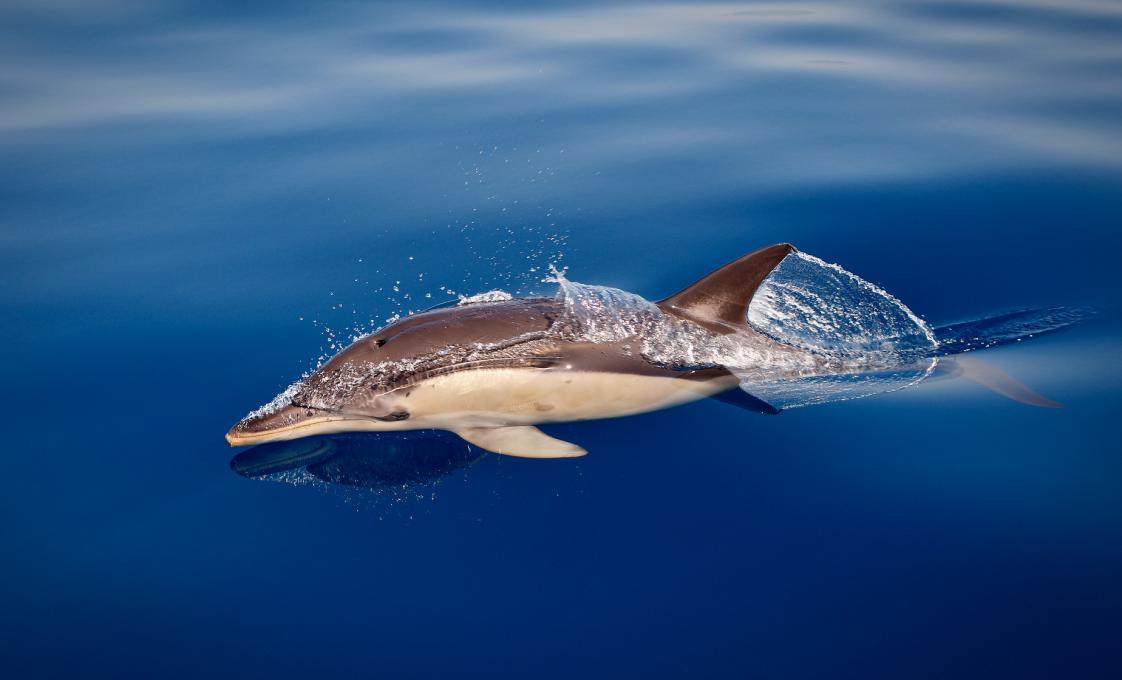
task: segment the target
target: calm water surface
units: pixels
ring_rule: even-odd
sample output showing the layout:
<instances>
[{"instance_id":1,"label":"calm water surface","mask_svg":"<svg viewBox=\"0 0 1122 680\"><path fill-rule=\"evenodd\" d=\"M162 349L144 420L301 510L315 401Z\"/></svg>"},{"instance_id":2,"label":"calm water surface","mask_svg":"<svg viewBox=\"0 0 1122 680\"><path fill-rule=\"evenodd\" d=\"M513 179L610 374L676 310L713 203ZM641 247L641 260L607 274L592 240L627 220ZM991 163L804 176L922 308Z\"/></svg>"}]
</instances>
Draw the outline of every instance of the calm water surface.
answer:
<instances>
[{"instance_id":1,"label":"calm water surface","mask_svg":"<svg viewBox=\"0 0 1122 680\"><path fill-rule=\"evenodd\" d=\"M1 494L0 669L4 676L420 676L1117 677L1122 673L1122 461L1117 427L1122 395L1119 259L1122 232L1122 5L1108 0L675 4L577 3L528 10L491 1L462 4L286 4L234 11L225 4L9 0L0 11L0 313L3 319L6 493ZM710 401L638 417L546 428L591 450L577 462L464 457L434 486L364 490L336 463L310 484L249 480L231 472L222 433L361 328L468 293L551 291L541 280L549 263L569 267L570 278L663 297L740 253L785 240L885 287L934 325L1027 306L1096 305L1103 313L1078 329L987 353L988 359L1067 408L1034 410L961 381L937 381L897 394L762 417Z\"/></svg>"}]
</instances>

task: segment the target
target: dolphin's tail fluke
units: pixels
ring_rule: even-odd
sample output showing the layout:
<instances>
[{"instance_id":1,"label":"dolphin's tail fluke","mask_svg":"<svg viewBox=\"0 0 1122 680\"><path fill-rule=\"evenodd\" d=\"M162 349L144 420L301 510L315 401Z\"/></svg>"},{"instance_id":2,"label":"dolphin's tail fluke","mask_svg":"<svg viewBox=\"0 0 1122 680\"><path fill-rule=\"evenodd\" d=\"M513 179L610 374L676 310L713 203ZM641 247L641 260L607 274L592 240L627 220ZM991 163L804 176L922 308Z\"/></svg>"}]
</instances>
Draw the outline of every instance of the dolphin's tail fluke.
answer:
<instances>
[{"instance_id":1,"label":"dolphin's tail fluke","mask_svg":"<svg viewBox=\"0 0 1122 680\"><path fill-rule=\"evenodd\" d=\"M1045 408L1062 408L1062 404L1038 393L1026 385L1020 382L1001 369L974 356L968 355L959 355L955 357L946 357L939 359L938 375L949 377L961 377L971 381L1011 400L1025 404Z\"/></svg>"}]
</instances>

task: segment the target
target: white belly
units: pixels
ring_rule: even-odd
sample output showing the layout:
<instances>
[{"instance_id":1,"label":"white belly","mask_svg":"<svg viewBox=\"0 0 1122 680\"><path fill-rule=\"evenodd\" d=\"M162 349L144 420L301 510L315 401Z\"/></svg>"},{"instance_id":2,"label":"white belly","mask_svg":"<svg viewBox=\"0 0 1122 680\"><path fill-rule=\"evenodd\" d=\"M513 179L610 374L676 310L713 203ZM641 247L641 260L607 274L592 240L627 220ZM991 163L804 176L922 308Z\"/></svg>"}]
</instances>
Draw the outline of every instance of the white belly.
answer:
<instances>
[{"instance_id":1,"label":"white belly","mask_svg":"<svg viewBox=\"0 0 1122 680\"><path fill-rule=\"evenodd\" d=\"M515 368L461 371L431 378L411 387L406 394L397 395L401 404L412 416L400 424L404 428L428 428L449 429L473 425L493 426L530 424L618 417L666 408L713 395L735 385L734 379L701 381L639 375L542 369Z\"/></svg>"}]
</instances>

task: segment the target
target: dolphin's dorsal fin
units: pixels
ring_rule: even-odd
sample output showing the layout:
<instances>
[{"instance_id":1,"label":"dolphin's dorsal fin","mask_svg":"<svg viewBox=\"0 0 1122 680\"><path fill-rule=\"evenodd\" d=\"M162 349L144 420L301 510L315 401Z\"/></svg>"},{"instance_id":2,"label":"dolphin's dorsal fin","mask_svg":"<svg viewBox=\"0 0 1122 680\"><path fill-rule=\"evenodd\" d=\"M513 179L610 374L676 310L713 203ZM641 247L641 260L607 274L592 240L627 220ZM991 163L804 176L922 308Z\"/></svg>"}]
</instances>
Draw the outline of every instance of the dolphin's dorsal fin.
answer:
<instances>
[{"instance_id":1,"label":"dolphin's dorsal fin","mask_svg":"<svg viewBox=\"0 0 1122 680\"><path fill-rule=\"evenodd\" d=\"M687 318L716 332L726 334L745 328L747 309L757 288L774 268L789 254L797 249L787 243L780 243L756 250L733 261L716 270L685 289L657 303L663 311Z\"/></svg>"},{"instance_id":2,"label":"dolphin's dorsal fin","mask_svg":"<svg viewBox=\"0 0 1122 680\"><path fill-rule=\"evenodd\" d=\"M587 451L577 445L548 436L536 427L528 426L511 426L494 428L466 428L453 431L468 442L493 453L526 458L566 458L586 455Z\"/></svg>"}]
</instances>

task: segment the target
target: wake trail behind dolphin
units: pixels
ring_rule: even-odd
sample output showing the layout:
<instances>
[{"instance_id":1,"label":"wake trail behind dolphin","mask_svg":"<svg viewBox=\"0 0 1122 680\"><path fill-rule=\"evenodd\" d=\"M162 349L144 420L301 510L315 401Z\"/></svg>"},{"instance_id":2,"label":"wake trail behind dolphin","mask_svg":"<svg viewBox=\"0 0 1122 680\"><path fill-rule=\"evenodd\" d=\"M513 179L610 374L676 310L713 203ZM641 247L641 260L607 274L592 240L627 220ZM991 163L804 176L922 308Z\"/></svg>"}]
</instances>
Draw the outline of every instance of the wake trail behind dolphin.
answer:
<instances>
[{"instance_id":1,"label":"wake trail behind dolphin","mask_svg":"<svg viewBox=\"0 0 1122 680\"><path fill-rule=\"evenodd\" d=\"M938 342L938 354L943 356L991 348L1069 329L1097 315L1097 310L1087 306L1062 306L1042 309L1024 309L938 327L933 330Z\"/></svg>"}]
</instances>

